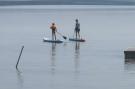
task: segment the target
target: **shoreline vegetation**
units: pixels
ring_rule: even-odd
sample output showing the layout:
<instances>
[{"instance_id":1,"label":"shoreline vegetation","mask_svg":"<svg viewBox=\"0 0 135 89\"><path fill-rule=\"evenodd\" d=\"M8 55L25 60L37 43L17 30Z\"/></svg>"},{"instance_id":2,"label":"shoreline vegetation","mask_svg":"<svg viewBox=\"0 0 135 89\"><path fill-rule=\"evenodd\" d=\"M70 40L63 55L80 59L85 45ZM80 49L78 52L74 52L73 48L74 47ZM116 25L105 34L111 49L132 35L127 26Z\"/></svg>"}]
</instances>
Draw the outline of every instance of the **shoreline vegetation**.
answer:
<instances>
[{"instance_id":1,"label":"shoreline vegetation","mask_svg":"<svg viewBox=\"0 0 135 89\"><path fill-rule=\"evenodd\" d=\"M135 5L135 2L131 1L109 1L111 0L105 1L95 0L87 1L89 0L85 1L69 1L71 0L65 1L61 1L55 0L57 1L0 1L0 6L15 5Z\"/></svg>"}]
</instances>

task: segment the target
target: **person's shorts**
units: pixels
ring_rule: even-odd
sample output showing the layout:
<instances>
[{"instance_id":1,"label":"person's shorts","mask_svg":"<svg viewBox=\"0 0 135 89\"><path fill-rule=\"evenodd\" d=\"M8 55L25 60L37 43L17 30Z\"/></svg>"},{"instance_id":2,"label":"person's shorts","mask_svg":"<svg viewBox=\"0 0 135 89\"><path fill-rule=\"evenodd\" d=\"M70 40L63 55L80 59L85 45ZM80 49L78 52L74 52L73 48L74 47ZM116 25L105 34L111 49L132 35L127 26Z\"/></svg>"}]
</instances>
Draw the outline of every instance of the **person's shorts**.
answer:
<instances>
[{"instance_id":1,"label":"person's shorts","mask_svg":"<svg viewBox=\"0 0 135 89\"><path fill-rule=\"evenodd\" d=\"M55 33L55 30L52 30L52 33Z\"/></svg>"},{"instance_id":2,"label":"person's shorts","mask_svg":"<svg viewBox=\"0 0 135 89\"><path fill-rule=\"evenodd\" d=\"M75 29L76 32L80 32L80 29Z\"/></svg>"}]
</instances>

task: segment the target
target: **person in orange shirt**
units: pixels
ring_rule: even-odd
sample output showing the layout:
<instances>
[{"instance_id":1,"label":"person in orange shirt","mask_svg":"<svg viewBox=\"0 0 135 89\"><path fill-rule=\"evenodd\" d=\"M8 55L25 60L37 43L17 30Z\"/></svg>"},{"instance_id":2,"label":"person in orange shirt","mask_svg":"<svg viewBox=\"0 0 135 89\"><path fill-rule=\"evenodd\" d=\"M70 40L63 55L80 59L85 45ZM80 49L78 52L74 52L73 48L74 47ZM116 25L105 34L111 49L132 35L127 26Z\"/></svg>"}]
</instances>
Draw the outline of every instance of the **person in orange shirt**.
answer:
<instances>
[{"instance_id":1,"label":"person in orange shirt","mask_svg":"<svg viewBox=\"0 0 135 89\"><path fill-rule=\"evenodd\" d=\"M52 23L51 27L50 28L52 31L52 40L56 40L56 35L57 29L55 25L55 23Z\"/></svg>"}]
</instances>

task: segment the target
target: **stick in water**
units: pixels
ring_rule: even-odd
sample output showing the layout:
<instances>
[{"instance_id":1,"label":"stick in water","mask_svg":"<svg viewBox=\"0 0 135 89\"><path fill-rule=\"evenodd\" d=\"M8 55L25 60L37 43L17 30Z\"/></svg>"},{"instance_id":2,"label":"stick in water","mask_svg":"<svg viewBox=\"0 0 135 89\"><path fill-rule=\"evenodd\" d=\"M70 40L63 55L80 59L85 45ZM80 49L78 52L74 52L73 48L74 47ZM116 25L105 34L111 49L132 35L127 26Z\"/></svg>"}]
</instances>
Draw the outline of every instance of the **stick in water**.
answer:
<instances>
[{"instance_id":1,"label":"stick in water","mask_svg":"<svg viewBox=\"0 0 135 89\"><path fill-rule=\"evenodd\" d=\"M24 46L22 46L20 54L16 65L16 69L18 69L18 65L21 57Z\"/></svg>"}]
</instances>

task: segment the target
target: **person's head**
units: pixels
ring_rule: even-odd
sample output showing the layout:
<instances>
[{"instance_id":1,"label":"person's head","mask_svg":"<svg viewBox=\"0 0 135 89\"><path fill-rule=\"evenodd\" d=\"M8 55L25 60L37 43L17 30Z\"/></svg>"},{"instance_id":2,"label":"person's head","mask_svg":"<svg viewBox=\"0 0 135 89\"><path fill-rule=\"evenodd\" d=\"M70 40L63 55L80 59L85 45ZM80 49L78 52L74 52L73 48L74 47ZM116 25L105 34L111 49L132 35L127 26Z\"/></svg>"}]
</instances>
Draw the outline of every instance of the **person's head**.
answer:
<instances>
[{"instance_id":1,"label":"person's head","mask_svg":"<svg viewBox=\"0 0 135 89\"><path fill-rule=\"evenodd\" d=\"M55 25L55 23L52 23L52 25Z\"/></svg>"},{"instance_id":2,"label":"person's head","mask_svg":"<svg viewBox=\"0 0 135 89\"><path fill-rule=\"evenodd\" d=\"M78 22L78 19L74 20L77 22Z\"/></svg>"}]
</instances>

